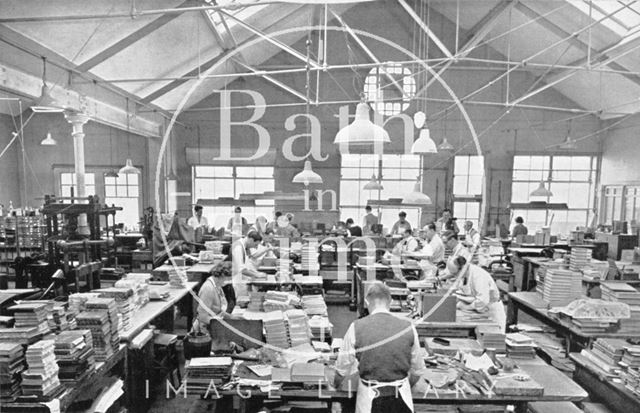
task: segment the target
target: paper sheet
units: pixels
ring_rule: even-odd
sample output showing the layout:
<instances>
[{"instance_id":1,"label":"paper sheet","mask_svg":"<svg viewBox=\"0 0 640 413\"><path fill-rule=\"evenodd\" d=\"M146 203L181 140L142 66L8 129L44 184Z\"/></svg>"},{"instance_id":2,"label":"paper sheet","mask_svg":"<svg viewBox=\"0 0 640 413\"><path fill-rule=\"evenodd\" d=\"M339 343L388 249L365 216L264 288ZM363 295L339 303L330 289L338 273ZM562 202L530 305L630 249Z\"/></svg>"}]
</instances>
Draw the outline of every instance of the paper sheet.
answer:
<instances>
[{"instance_id":1,"label":"paper sheet","mask_svg":"<svg viewBox=\"0 0 640 413\"><path fill-rule=\"evenodd\" d=\"M258 364L260 365L248 365L247 368L260 377L271 375L272 370L272 366L268 365L264 365Z\"/></svg>"}]
</instances>

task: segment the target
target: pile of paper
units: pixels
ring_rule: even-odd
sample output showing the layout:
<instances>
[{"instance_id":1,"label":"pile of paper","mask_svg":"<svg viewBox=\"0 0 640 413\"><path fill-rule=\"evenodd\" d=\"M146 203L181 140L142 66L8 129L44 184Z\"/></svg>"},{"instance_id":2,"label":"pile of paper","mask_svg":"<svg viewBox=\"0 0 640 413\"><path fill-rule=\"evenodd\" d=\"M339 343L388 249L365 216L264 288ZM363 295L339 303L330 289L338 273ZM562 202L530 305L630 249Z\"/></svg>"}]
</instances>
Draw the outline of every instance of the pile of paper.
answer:
<instances>
[{"instance_id":1,"label":"pile of paper","mask_svg":"<svg viewBox=\"0 0 640 413\"><path fill-rule=\"evenodd\" d=\"M627 344L624 340L604 338L599 338L594 343L590 352L593 355L609 365L617 367L619 362L621 361Z\"/></svg>"},{"instance_id":2,"label":"pile of paper","mask_svg":"<svg viewBox=\"0 0 640 413\"><path fill-rule=\"evenodd\" d=\"M632 368L636 368L636 369L640 368L640 345L633 345L627 344L621 362L625 367Z\"/></svg>"},{"instance_id":3,"label":"pile of paper","mask_svg":"<svg viewBox=\"0 0 640 413\"><path fill-rule=\"evenodd\" d=\"M54 348L54 340L42 340L26 348L26 361L28 369L22 373L22 381L21 386L23 395L33 395L45 397L53 393L59 388L60 384L58 377L58 373L59 369L55 359Z\"/></svg>"},{"instance_id":4,"label":"pile of paper","mask_svg":"<svg viewBox=\"0 0 640 413\"><path fill-rule=\"evenodd\" d=\"M633 392L636 396L640 396L640 370L631 368L623 369L622 370L619 375L622 382L629 391Z\"/></svg>"},{"instance_id":5,"label":"pile of paper","mask_svg":"<svg viewBox=\"0 0 640 413\"><path fill-rule=\"evenodd\" d=\"M251 291L249 294L249 301L247 309L249 311L260 312L265 310L263 305L265 298L265 292Z\"/></svg>"},{"instance_id":6,"label":"pile of paper","mask_svg":"<svg viewBox=\"0 0 640 413\"><path fill-rule=\"evenodd\" d=\"M55 301L54 300L52 310L52 319L54 323L53 328L52 328L54 332L59 332L74 329L76 325L74 315L67 308L67 303Z\"/></svg>"},{"instance_id":7,"label":"pile of paper","mask_svg":"<svg viewBox=\"0 0 640 413\"><path fill-rule=\"evenodd\" d=\"M590 249L585 248L573 247L570 254L570 271L580 271L589 265L591 256L592 254Z\"/></svg>"},{"instance_id":8,"label":"pile of paper","mask_svg":"<svg viewBox=\"0 0 640 413\"><path fill-rule=\"evenodd\" d=\"M600 286L602 299L608 301L617 301L625 303L631 306L640 306L640 293L633 287L626 283L612 282L601 282Z\"/></svg>"},{"instance_id":9,"label":"pile of paper","mask_svg":"<svg viewBox=\"0 0 640 413\"><path fill-rule=\"evenodd\" d=\"M48 310L52 305L42 302L25 302L12 306L8 310L13 313L15 321L15 327L19 328L28 327L38 327L38 333L43 335L49 333L50 329L48 318L49 311Z\"/></svg>"},{"instance_id":10,"label":"pile of paper","mask_svg":"<svg viewBox=\"0 0 640 413\"><path fill-rule=\"evenodd\" d=\"M286 312L288 336L289 336L289 342L291 347L295 347L310 342L310 329L307 316L304 311L297 309L293 309Z\"/></svg>"},{"instance_id":11,"label":"pile of paper","mask_svg":"<svg viewBox=\"0 0 640 413\"><path fill-rule=\"evenodd\" d=\"M548 303L552 306L559 306L566 305L575 299L579 298L582 293L582 273L556 268L549 268L546 272L544 283L543 296L544 301Z\"/></svg>"},{"instance_id":12,"label":"pile of paper","mask_svg":"<svg viewBox=\"0 0 640 413\"><path fill-rule=\"evenodd\" d=\"M186 388L188 393L198 393L202 394L208 390L212 391L209 386L213 383L214 385L218 385L222 384L228 380L231 374L231 369L233 361L230 357L204 357L200 358L193 358L185 362L185 378Z\"/></svg>"},{"instance_id":13,"label":"pile of paper","mask_svg":"<svg viewBox=\"0 0 640 413\"><path fill-rule=\"evenodd\" d=\"M20 394L20 383L21 379L20 374L25 368L24 350L22 345L17 343L0 343L0 401L10 401Z\"/></svg>"},{"instance_id":14,"label":"pile of paper","mask_svg":"<svg viewBox=\"0 0 640 413\"><path fill-rule=\"evenodd\" d=\"M478 325L476 328L476 338L480 345L485 349L494 349L496 353L504 354L506 352L505 333L496 325Z\"/></svg>"},{"instance_id":15,"label":"pile of paper","mask_svg":"<svg viewBox=\"0 0 640 413\"><path fill-rule=\"evenodd\" d=\"M135 308L134 297L134 292L132 288L119 288L113 287L104 289L94 290L98 292L102 298L111 298L115 300L117 305L117 312L121 315L122 323L122 330L128 330L131 325L131 319Z\"/></svg>"},{"instance_id":16,"label":"pile of paper","mask_svg":"<svg viewBox=\"0 0 640 413\"><path fill-rule=\"evenodd\" d=\"M325 373L325 365L318 363L294 363L291 368L291 382L300 382L317 385L325 385L327 381Z\"/></svg>"},{"instance_id":17,"label":"pile of paper","mask_svg":"<svg viewBox=\"0 0 640 413\"><path fill-rule=\"evenodd\" d=\"M312 340L319 341L324 341L328 340L332 338L332 330L333 326L327 317L319 316L314 316L309 319L309 326L311 330Z\"/></svg>"},{"instance_id":18,"label":"pile of paper","mask_svg":"<svg viewBox=\"0 0 640 413\"><path fill-rule=\"evenodd\" d=\"M327 307L323 296L318 294L319 295L306 295L302 297L302 306L308 316L319 315L327 316Z\"/></svg>"},{"instance_id":19,"label":"pile of paper","mask_svg":"<svg viewBox=\"0 0 640 413\"><path fill-rule=\"evenodd\" d=\"M187 286L188 278L185 270L181 268L181 269L172 268L166 272L168 272L169 282L169 286L175 288L186 288Z\"/></svg>"},{"instance_id":20,"label":"pile of paper","mask_svg":"<svg viewBox=\"0 0 640 413\"><path fill-rule=\"evenodd\" d=\"M39 340L41 336L40 330L38 326L32 326L34 327L10 328L0 328L0 342L21 343L19 344L27 345L35 342Z\"/></svg>"},{"instance_id":21,"label":"pile of paper","mask_svg":"<svg viewBox=\"0 0 640 413\"><path fill-rule=\"evenodd\" d=\"M133 291L133 296L132 300L134 304L134 312L149 302L149 283L152 275L145 273L128 273L125 278L118 281L114 284L114 287L119 288L131 288Z\"/></svg>"},{"instance_id":22,"label":"pile of paper","mask_svg":"<svg viewBox=\"0 0 640 413\"><path fill-rule=\"evenodd\" d=\"M119 323L118 311L117 310L117 305L114 299L110 298L94 298L87 301L86 306L86 311L90 311L105 312L107 315L110 328L112 346L117 347L122 329Z\"/></svg>"},{"instance_id":23,"label":"pile of paper","mask_svg":"<svg viewBox=\"0 0 640 413\"><path fill-rule=\"evenodd\" d=\"M289 348L288 334L283 312L281 311L268 312L264 318L263 323L265 330L266 340L267 344L280 348Z\"/></svg>"},{"instance_id":24,"label":"pile of paper","mask_svg":"<svg viewBox=\"0 0 640 413\"><path fill-rule=\"evenodd\" d=\"M507 350L507 355L512 358L535 358L535 344L533 340L529 337L521 333L510 333L506 335L505 339Z\"/></svg>"},{"instance_id":25,"label":"pile of paper","mask_svg":"<svg viewBox=\"0 0 640 413\"><path fill-rule=\"evenodd\" d=\"M318 252L315 243L314 245L307 243L302 246L301 259L301 265L303 271L316 272L319 270Z\"/></svg>"},{"instance_id":26,"label":"pile of paper","mask_svg":"<svg viewBox=\"0 0 640 413\"><path fill-rule=\"evenodd\" d=\"M265 312L278 311L285 311L290 308L290 296L287 292L271 291L267 291L264 297L263 307Z\"/></svg>"},{"instance_id":27,"label":"pile of paper","mask_svg":"<svg viewBox=\"0 0 640 413\"><path fill-rule=\"evenodd\" d=\"M80 330L64 331L54 338L54 352L59 369L58 376L61 382L66 382L75 383L91 372L95 367L95 360L91 330Z\"/></svg>"},{"instance_id":28,"label":"pile of paper","mask_svg":"<svg viewBox=\"0 0 640 413\"><path fill-rule=\"evenodd\" d=\"M620 327L619 332L623 333L627 333L631 335L640 335L640 306L629 306L631 318L625 319L620 319Z\"/></svg>"},{"instance_id":29,"label":"pile of paper","mask_svg":"<svg viewBox=\"0 0 640 413\"><path fill-rule=\"evenodd\" d=\"M85 310L85 304L88 299L97 297L100 295L97 293L74 293L69 295L68 306L70 312L75 315L79 314Z\"/></svg>"},{"instance_id":30,"label":"pile of paper","mask_svg":"<svg viewBox=\"0 0 640 413\"><path fill-rule=\"evenodd\" d=\"M78 328L83 329L87 329L91 331L93 346L95 353L95 357L97 361L104 361L113 355L114 352L112 344L113 342L111 332L112 330L107 311L84 311L76 317Z\"/></svg>"}]
</instances>

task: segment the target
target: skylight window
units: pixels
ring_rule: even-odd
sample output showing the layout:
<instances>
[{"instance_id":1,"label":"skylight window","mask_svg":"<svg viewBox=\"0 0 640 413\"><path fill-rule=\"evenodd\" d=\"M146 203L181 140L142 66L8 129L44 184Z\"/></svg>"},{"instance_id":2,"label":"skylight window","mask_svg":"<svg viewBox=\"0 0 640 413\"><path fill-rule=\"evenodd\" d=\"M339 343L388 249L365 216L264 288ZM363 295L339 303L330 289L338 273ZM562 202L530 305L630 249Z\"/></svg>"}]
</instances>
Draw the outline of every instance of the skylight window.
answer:
<instances>
[{"instance_id":1,"label":"skylight window","mask_svg":"<svg viewBox=\"0 0 640 413\"><path fill-rule=\"evenodd\" d=\"M229 8L223 10L226 12L241 20L245 21L246 20L255 14L268 7L268 4L256 5L234 8L234 4L242 3L247 4L246 0L240 2L236 0L204 0L208 3L212 5L225 6L229 6ZM218 31L223 31L225 30L221 14L214 10L205 10L208 16ZM227 18L226 21L227 25L230 29L237 24L236 20ZM255 4L260 2L255 0Z\"/></svg>"},{"instance_id":2,"label":"skylight window","mask_svg":"<svg viewBox=\"0 0 640 413\"><path fill-rule=\"evenodd\" d=\"M571 4L584 13L591 16L594 21L601 21L601 24L622 37L626 36L637 29L640 25L640 3L635 0L569 0Z\"/></svg>"}]
</instances>

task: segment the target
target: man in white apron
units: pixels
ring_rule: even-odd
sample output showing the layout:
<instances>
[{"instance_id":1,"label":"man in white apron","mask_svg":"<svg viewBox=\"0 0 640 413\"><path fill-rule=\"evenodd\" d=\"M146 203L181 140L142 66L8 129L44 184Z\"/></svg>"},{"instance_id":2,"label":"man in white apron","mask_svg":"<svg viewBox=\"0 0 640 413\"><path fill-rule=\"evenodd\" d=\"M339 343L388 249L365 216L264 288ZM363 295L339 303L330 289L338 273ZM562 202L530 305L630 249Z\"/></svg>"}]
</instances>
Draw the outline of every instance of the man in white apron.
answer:
<instances>
[{"instance_id":1,"label":"man in white apron","mask_svg":"<svg viewBox=\"0 0 640 413\"><path fill-rule=\"evenodd\" d=\"M240 238L235 241L232 248L232 278L233 286L235 291L236 297L243 297L248 295L247 281L251 279L265 276L266 275L251 267L247 251L257 246L262 240L261 235L254 231L247 234L244 238Z\"/></svg>"},{"instance_id":2,"label":"man in white apron","mask_svg":"<svg viewBox=\"0 0 640 413\"><path fill-rule=\"evenodd\" d=\"M420 346L417 331L410 321L400 319L389 312L391 297L388 287L381 283L374 283L368 289L365 299L370 315L352 323L346 334L336 362L336 388L340 387L344 378L359 373L359 381L356 402L356 413L403 413L413 412L413 402L411 392L411 387L425 371L424 361L420 354ZM391 337L395 338L387 342L382 341Z\"/></svg>"}]
</instances>

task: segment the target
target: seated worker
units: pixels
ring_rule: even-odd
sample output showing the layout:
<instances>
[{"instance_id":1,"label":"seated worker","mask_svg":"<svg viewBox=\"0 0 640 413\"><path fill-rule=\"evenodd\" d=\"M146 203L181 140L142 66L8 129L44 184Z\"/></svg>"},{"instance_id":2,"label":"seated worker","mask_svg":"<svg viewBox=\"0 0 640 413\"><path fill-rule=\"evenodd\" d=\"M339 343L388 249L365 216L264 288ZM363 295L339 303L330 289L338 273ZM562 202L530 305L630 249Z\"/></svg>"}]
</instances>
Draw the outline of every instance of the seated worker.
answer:
<instances>
[{"instance_id":1,"label":"seated worker","mask_svg":"<svg viewBox=\"0 0 640 413\"><path fill-rule=\"evenodd\" d=\"M443 210L441 218L437 220L436 225L440 233L442 233L445 231L453 231L457 235L460 231L455 218L453 218L451 210L447 208Z\"/></svg>"},{"instance_id":2,"label":"seated worker","mask_svg":"<svg viewBox=\"0 0 640 413\"><path fill-rule=\"evenodd\" d=\"M485 314L494 322L498 324L503 332L506 330L506 316L504 306L500 299L500 294L497 286L493 278L487 271L476 265L470 264L463 277L462 286L455 295L458 299L457 308L467 311L472 311ZM468 262L463 256L458 256L447 264L449 272L456 277Z\"/></svg>"},{"instance_id":3,"label":"seated worker","mask_svg":"<svg viewBox=\"0 0 640 413\"><path fill-rule=\"evenodd\" d=\"M249 250L249 256L254 268L256 269L262 264L262 260L266 255L271 254L277 256L279 255L277 249L273 245L275 235L273 230L267 228L262 237L262 241L256 247Z\"/></svg>"},{"instance_id":4,"label":"seated worker","mask_svg":"<svg viewBox=\"0 0 640 413\"><path fill-rule=\"evenodd\" d=\"M451 253L448 258L447 264L452 261L456 258L461 256L465 258L467 261L471 259L471 255L469 251L463 244L458 241L458 236L452 231L445 231L442 235L443 240L445 248L451 250ZM453 277L448 271L448 265L447 265L443 274L437 277L441 281L445 281Z\"/></svg>"},{"instance_id":5,"label":"seated worker","mask_svg":"<svg viewBox=\"0 0 640 413\"><path fill-rule=\"evenodd\" d=\"M274 220L270 222L267 224L267 228L271 229L275 232L277 230L278 222L279 218L283 215L281 211L276 211L274 214Z\"/></svg>"},{"instance_id":6,"label":"seated worker","mask_svg":"<svg viewBox=\"0 0 640 413\"><path fill-rule=\"evenodd\" d=\"M368 316L353 322L349 327L346 333L336 361L335 387L339 389L344 379L357 373L359 377L356 401L356 413L406 413L413 412L413 401L410 389L426 371L417 331L410 321L401 319L390 313L391 294L389 288L380 282L375 282L369 288L364 299L369 312ZM359 351L365 347L367 351ZM386 342L391 337L395 338Z\"/></svg>"},{"instance_id":7,"label":"seated worker","mask_svg":"<svg viewBox=\"0 0 640 413\"><path fill-rule=\"evenodd\" d=\"M235 317L230 314L223 289L225 285L231 282L231 262L222 262L216 266L209 277L204 282L198 294L199 299L198 302L196 319L194 323L194 330L198 332L203 331L208 331L208 327L210 323L211 319L218 317L224 319L234 319Z\"/></svg>"},{"instance_id":8,"label":"seated worker","mask_svg":"<svg viewBox=\"0 0 640 413\"><path fill-rule=\"evenodd\" d=\"M346 225L348 233L348 236L353 237L361 237L363 233L361 228L359 226L355 225L354 226L354 221L351 217L346 220Z\"/></svg>"},{"instance_id":9,"label":"seated worker","mask_svg":"<svg viewBox=\"0 0 640 413\"><path fill-rule=\"evenodd\" d=\"M292 225L292 223L294 216L292 213L287 213L286 215L280 216L278 220L278 224L275 232L277 237L282 237L292 239L298 239L300 236L300 234L296 228Z\"/></svg>"},{"instance_id":10,"label":"seated worker","mask_svg":"<svg viewBox=\"0 0 640 413\"><path fill-rule=\"evenodd\" d=\"M406 220L406 212L402 211L398 215L399 219L392 227L391 235L402 235L406 232L411 232L412 230L411 224Z\"/></svg>"},{"instance_id":11,"label":"seated worker","mask_svg":"<svg viewBox=\"0 0 640 413\"><path fill-rule=\"evenodd\" d=\"M368 204L365 208L366 214L363 219L363 223L362 230L365 235L369 235L374 234L374 229L376 225L377 227L378 221L378 217L372 213L372 208Z\"/></svg>"},{"instance_id":12,"label":"seated worker","mask_svg":"<svg viewBox=\"0 0 640 413\"><path fill-rule=\"evenodd\" d=\"M240 297L248 295L248 289L246 283L247 279L258 278L263 278L267 275L252 268L248 254L251 249L256 247L263 239L256 231L251 231L244 237L237 240L234 244L232 250L232 279L236 297Z\"/></svg>"},{"instance_id":13,"label":"seated worker","mask_svg":"<svg viewBox=\"0 0 640 413\"><path fill-rule=\"evenodd\" d=\"M464 225L465 234L465 238L464 243L468 248L474 248L472 247L478 248L481 243L481 237L479 232L473 227L473 223L470 221L466 221Z\"/></svg>"},{"instance_id":14,"label":"seated worker","mask_svg":"<svg viewBox=\"0 0 640 413\"><path fill-rule=\"evenodd\" d=\"M268 227L267 218L261 215L256 218L255 224L252 225L249 229L249 231L255 231L259 233L260 235L264 236L265 232Z\"/></svg>"},{"instance_id":15,"label":"seated worker","mask_svg":"<svg viewBox=\"0 0 640 413\"><path fill-rule=\"evenodd\" d=\"M528 234L528 230L526 226L525 227L523 217L519 216L515 218L516 225L513 227L511 237L515 238L519 235L526 235Z\"/></svg>"},{"instance_id":16,"label":"seated worker","mask_svg":"<svg viewBox=\"0 0 640 413\"><path fill-rule=\"evenodd\" d=\"M243 232L243 228L248 225L247 221L242 215L242 211L241 207L237 206L234 209L234 215L229 220L227 226L227 230L237 235L241 235Z\"/></svg>"},{"instance_id":17,"label":"seated worker","mask_svg":"<svg viewBox=\"0 0 640 413\"><path fill-rule=\"evenodd\" d=\"M195 230L202 228L205 233L209 231L209 226L207 218L203 216L203 206L196 204L194 207L194 212L193 216L188 219L187 224Z\"/></svg>"},{"instance_id":18,"label":"seated worker","mask_svg":"<svg viewBox=\"0 0 640 413\"><path fill-rule=\"evenodd\" d=\"M395 255L409 256L418 251L420 245L417 239L412 235L411 231L404 231L402 240L397 243L393 249L392 253Z\"/></svg>"},{"instance_id":19,"label":"seated worker","mask_svg":"<svg viewBox=\"0 0 640 413\"><path fill-rule=\"evenodd\" d=\"M424 226L422 233L425 241L422 248L413 255L417 258L426 259L433 264L438 264L444 261L444 256L445 248L442 240L437 233L435 223L432 222Z\"/></svg>"}]
</instances>

